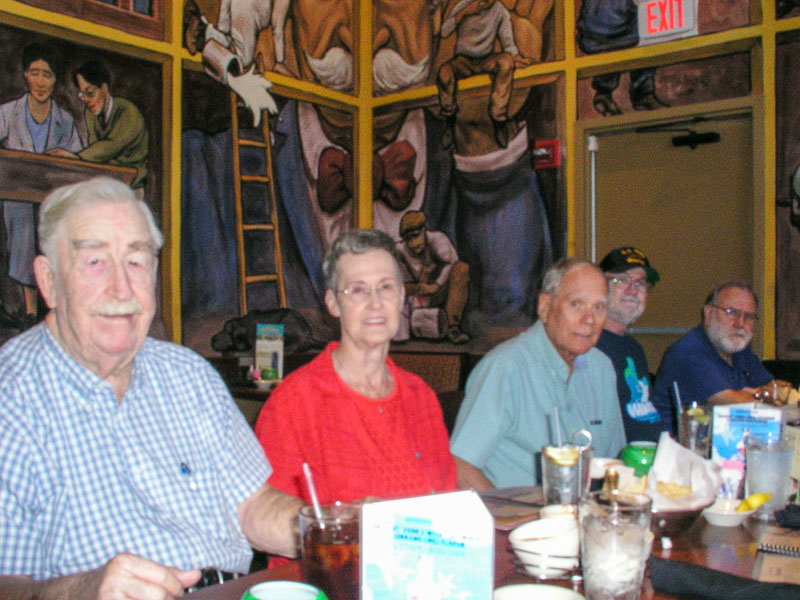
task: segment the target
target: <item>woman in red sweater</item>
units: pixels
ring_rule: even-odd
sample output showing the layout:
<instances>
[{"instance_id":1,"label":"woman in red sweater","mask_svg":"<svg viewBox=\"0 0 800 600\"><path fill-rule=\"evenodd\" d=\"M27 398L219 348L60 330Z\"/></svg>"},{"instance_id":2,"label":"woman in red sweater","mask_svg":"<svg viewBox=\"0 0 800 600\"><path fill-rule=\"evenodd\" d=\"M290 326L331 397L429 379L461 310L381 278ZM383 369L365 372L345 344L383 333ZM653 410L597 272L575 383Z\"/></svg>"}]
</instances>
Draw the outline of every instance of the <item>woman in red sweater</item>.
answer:
<instances>
[{"instance_id":1,"label":"woman in red sweater","mask_svg":"<svg viewBox=\"0 0 800 600\"><path fill-rule=\"evenodd\" d=\"M341 341L330 343L318 357L291 374L273 391L258 417L255 431L274 470L268 481L273 487L311 502L301 467L305 461L310 465L320 502L353 501L369 497L396 498L456 490L456 472L437 396L421 378L397 367L388 356L391 338L396 334L405 294L394 242L385 233L374 230L352 230L337 238L328 251L323 266L327 287L325 301L329 312L340 320Z\"/></svg>"}]
</instances>

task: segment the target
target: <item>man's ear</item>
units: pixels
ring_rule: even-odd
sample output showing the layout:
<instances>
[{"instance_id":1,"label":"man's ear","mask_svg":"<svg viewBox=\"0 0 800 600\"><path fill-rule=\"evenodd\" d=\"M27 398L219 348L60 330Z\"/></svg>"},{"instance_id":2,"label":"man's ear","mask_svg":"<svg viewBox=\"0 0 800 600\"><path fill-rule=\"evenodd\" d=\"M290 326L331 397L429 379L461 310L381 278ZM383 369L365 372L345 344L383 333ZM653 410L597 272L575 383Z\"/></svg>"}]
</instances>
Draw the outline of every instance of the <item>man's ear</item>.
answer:
<instances>
[{"instance_id":1,"label":"man's ear","mask_svg":"<svg viewBox=\"0 0 800 600\"><path fill-rule=\"evenodd\" d=\"M537 313L539 320L546 323L547 316L552 298L550 294L540 293L538 298Z\"/></svg>"},{"instance_id":2,"label":"man's ear","mask_svg":"<svg viewBox=\"0 0 800 600\"><path fill-rule=\"evenodd\" d=\"M706 304L707 305L704 305L702 310L703 324L705 325L709 322L710 316L710 312L712 308L710 305Z\"/></svg>"},{"instance_id":3,"label":"man's ear","mask_svg":"<svg viewBox=\"0 0 800 600\"><path fill-rule=\"evenodd\" d=\"M332 289L327 289L325 295L325 303L331 315L339 319L341 313L339 308L337 299Z\"/></svg>"},{"instance_id":4,"label":"man's ear","mask_svg":"<svg viewBox=\"0 0 800 600\"><path fill-rule=\"evenodd\" d=\"M49 309L55 308L57 299L55 277L55 272L49 258L43 255L40 255L35 258L33 263L35 279L40 292L46 303Z\"/></svg>"}]
</instances>

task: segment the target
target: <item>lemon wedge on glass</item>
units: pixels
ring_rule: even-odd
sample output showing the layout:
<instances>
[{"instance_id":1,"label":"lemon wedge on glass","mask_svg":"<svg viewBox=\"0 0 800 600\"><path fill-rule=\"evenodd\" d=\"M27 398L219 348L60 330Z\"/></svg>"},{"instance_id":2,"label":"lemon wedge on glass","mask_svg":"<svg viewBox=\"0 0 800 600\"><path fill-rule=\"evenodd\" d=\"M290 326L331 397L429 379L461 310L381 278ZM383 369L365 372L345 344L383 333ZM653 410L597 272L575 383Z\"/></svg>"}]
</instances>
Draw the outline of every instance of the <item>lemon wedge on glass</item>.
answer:
<instances>
[{"instance_id":1,"label":"lemon wedge on glass","mask_svg":"<svg viewBox=\"0 0 800 600\"><path fill-rule=\"evenodd\" d=\"M576 447L567 446L557 447L550 446L545 449L546 456L554 463L560 466L571 466L577 463L579 453Z\"/></svg>"},{"instance_id":2,"label":"lemon wedge on glass","mask_svg":"<svg viewBox=\"0 0 800 600\"><path fill-rule=\"evenodd\" d=\"M737 508L736 512L745 512L756 509L766 503L772 497L771 493L760 492L751 495L744 499Z\"/></svg>"},{"instance_id":3,"label":"lemon wedge on glass","mask_svg":"<svg viewBox=\"0 0 800 600\"><path fill-rule=\"evenodd\" d=\"M702 407L694 406L686 410L686 414L693 419L697 421L702 425L708 425L711 417L706 413Z\"/></svg>"}]
</instances>

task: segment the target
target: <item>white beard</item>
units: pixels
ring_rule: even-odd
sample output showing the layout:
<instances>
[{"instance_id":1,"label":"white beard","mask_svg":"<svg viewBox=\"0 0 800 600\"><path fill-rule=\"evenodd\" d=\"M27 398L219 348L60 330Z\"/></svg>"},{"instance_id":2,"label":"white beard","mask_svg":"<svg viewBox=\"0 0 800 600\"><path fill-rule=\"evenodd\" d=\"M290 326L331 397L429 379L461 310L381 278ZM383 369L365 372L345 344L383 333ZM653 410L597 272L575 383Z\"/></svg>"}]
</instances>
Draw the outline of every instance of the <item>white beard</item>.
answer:
<instances>
[{"instance_id":1,"label":"white beard","mask_svg":"<svg viewBox=\"0 0 800 600\"><path fill-rule=\"evenodd\" d=\"M707 330L707 334L713 345L727 354L733 354L742 350L752 341L752 334L748 335L744 329L736 329L727 331L713 320L709 324ZM735 333L740 333L740 336L730 337Z\"/></svg>"},{"instance_id":2,"label":"white beard","mask_svg":"<svg viewBox=\"0 0 800 600\"><path fill-rule=\"evenodd\" d=\"M645 308L645 304L634 297L625 296L621 299L619 304L609 305L607 309L607 315L616 321L627 327L633 324L642 314ZM637 301L638 305L633 311L625 311L622 307L622 301L632 298Z\"/></svg>"}]
</instances>

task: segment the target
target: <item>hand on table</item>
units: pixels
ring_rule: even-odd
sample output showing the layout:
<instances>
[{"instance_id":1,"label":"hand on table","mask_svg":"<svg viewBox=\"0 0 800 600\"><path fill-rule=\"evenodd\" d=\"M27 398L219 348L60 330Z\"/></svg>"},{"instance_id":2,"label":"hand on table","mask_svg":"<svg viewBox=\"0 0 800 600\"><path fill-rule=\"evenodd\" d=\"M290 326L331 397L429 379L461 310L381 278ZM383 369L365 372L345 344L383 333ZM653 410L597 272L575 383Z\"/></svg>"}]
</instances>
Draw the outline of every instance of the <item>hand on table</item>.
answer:
<instances>
[{"instance_id":1,"label":"hand on table","mask_svg":"<svg viewBox=\"0 0 800 600\"><path fill-rule=\"evenodd\" d=\"M98 600L165 600L182 596L184 589L193 585L201 578L199 569L183 570L164 566L144 558L130 554L118 554L103 567L88 574L87 597L94 597ZM96 590L96 594L89 594L89 590Z\"/></svg>"}]
</instances>

